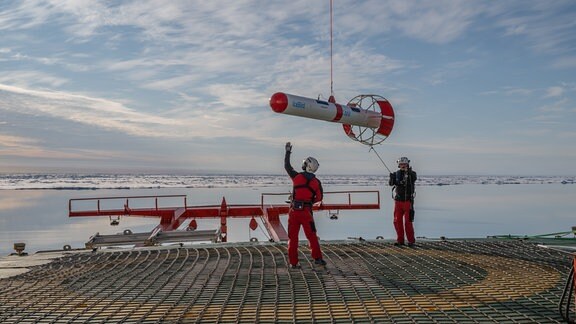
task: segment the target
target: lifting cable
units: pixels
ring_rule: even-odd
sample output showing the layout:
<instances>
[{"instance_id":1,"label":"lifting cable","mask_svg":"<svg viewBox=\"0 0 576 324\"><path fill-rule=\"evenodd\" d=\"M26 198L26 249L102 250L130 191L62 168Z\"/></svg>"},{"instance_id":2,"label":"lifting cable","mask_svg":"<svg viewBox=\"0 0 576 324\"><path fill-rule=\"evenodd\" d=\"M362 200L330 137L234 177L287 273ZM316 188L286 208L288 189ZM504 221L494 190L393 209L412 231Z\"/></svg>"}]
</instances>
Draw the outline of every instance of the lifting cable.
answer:
<instances>
[{"instance_id":1,"label":"lifting cable","mask_svg":"<svg viewBox=\"0 0 576 324\"><path fill-rule=\"evenodd\" d=\"M330 92L331 96L334 96L333 85L333 0L330 0Z\"/></svg>"},{"instance_id":2,"label":"lifting cable","mask_svg":"<svg viewBox=\"0 0 576 324\"><path fill-rule=\"evenodd\" d=\"M383 160L378 153L374 148L373 145L370 145L370 150L368 151L373 151L377 156L385 167L389 172L390 173L392 173L392 171L391 171Z\"/></svg>"},{"instance_id":3,"label":"lifting cable","mask_svg":"<svg viewBox=\"0 0 576 324\"><path fill-rule=\"evenodd\" d=\"M330 0L330 90L331 98L334 98L333 81L333 0ZM374 151L377 156L388 171L390 173L392 173L386 164L375 149L374 149L373 145L370 145L370 151Z\"/></svg>"}]
</instances>

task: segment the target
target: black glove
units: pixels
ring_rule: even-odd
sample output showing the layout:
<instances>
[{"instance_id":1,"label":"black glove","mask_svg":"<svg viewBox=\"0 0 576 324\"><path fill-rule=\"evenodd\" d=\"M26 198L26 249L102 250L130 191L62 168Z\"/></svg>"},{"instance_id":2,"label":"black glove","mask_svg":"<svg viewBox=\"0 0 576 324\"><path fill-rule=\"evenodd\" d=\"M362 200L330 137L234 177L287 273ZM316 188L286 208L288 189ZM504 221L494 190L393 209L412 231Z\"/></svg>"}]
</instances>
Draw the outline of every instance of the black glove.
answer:
<instances>
[{"instance_id":1,"label":"black glove","mask_svg":"<svg viewBox=\"0 0 576 324\"><path fill-rule=\"evenodd\" d=\"M288 141L285 145L285 149L287 153L291 153L292 147L291 143L289 142Z\"/></svg>"},{"instance_id":2,"label":"black glove","mask_svg":"<svg viewBox=\"0 0 576 324\"><path fill-rule=\"evenodd\" d=\"M409 214L409 218L410 222L414 222L415 213L414 206L414 202L415 201L411 200L411 204Z\"/></svg>"}]
</instances>

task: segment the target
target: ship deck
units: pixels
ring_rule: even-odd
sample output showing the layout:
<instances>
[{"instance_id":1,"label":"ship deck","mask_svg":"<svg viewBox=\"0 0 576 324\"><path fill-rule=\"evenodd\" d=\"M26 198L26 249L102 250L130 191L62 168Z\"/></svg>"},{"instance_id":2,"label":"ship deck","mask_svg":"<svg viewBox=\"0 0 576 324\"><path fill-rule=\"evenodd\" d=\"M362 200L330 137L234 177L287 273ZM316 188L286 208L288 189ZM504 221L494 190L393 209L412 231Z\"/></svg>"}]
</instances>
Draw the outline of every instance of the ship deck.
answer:
<instances>
[{"instance_id":1,"label":"ship deck","mask_svg":"<svg viewBox=\"0 0 576 324\"><path fill-rule=\"evenodd\" d=\"M301 270L288 269L286 243L236 243L107 250L92 252L68 251L48 263L29 267L27 272L0 280L0 323L116 322L135 323L177 322L230 323L373 322L413 323L418 322L466 323L505 322L509 323L562 322L558 306L573 259L569 253L543 248L526 241L470 240L419 241L415 248L395 247L389 240L321 242L324 256L328 263L325 269L314 267L307 246L300 245Z\"/></svg>"}]
</instances>

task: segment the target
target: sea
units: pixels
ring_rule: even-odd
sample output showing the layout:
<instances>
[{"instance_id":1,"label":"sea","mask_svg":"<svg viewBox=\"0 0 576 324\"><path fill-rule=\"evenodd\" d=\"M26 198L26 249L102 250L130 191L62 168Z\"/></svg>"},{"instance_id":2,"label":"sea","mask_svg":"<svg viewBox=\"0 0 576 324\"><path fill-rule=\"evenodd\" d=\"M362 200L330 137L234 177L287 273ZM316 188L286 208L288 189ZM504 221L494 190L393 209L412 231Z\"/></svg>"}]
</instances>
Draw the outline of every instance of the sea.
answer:
<instances>
[{"instance_id":1,"label":"sea","mask_svg":"<svg viewBox=\"0 0 576 324\"><path fill-rule=\"evenodd\" d=\"M158 223L158 219L121 216L117 226L111 226L111 217L68 217L69 208L78 208L78 198L115 198L110 201L125 202L124 197L151 197L180 195L176 198L160 198L164 206L181 205L184 196L187 206L220 205L224 197L228 205L259 205L263 196L276 198L272 203L285 203L291 189L291 180L285 175L204 174L195 175L165 174L19 174L0 174L0 256L13 252L14 243L25 243L27 253L49 250L61 250L66 244L73 248L81 248L95 234L117 234L129 230L134 233L151 231ZM576 176L421 176L417 180L415 206L416 213L414 225L417 239L458 238L484 238L497 235L529 236L571 232L576 223ZM369 192L365 195L359 195L358 202L380 200L380 210L319 211L314 214L320 240L373 239L377 238L396 239L392 222L393 202L387 176L377 175L319 175L325 192ZM243 242L251 240L265 241L269 239L261 220L257 219L259 225L254 231L249 228L249 219L229 219L228 224L228 242ZM220 225L217 219L198 220L198 229L216 229ZM348 199L344 194L327 194L326 198L337 202ZM148 203L157 203L154 198L147 198ZM287 216L282 216L282 222L286 226Z\"/></svg>"}]
</instances>

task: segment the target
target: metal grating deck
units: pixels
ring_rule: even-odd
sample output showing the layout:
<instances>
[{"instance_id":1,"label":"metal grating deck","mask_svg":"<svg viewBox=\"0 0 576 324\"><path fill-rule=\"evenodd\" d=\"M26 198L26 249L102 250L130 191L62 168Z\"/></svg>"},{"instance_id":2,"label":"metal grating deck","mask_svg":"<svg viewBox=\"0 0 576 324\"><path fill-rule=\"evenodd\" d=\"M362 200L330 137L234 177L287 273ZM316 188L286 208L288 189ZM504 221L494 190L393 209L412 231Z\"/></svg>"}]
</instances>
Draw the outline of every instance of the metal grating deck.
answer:
<instances>
[{"instance_id":1,"label":"metal grating deck","mask_svg":"<svg viewBox=\"0 0 576 324\"><path fill-rule=\"evenodd\" d=\"M131 323L184 322L274 323L311 322L406 323L423 322L456 323L504 322L513 323L553 323L562 321L557 307L572 260L569 254L543 248L521 241L420 241L416 248L400 248L382 240L358 242L321 242L328 265L326 270L313 268L306 246L299 248L303 270L288 270L286 244L226 244L179 248L152 248L123 251L84 253L71 253L48 264L32 267L30 272L0 281L0 323L37 323L83 322L98 323L122 322Z\"/></svg>"}]
</instances>

